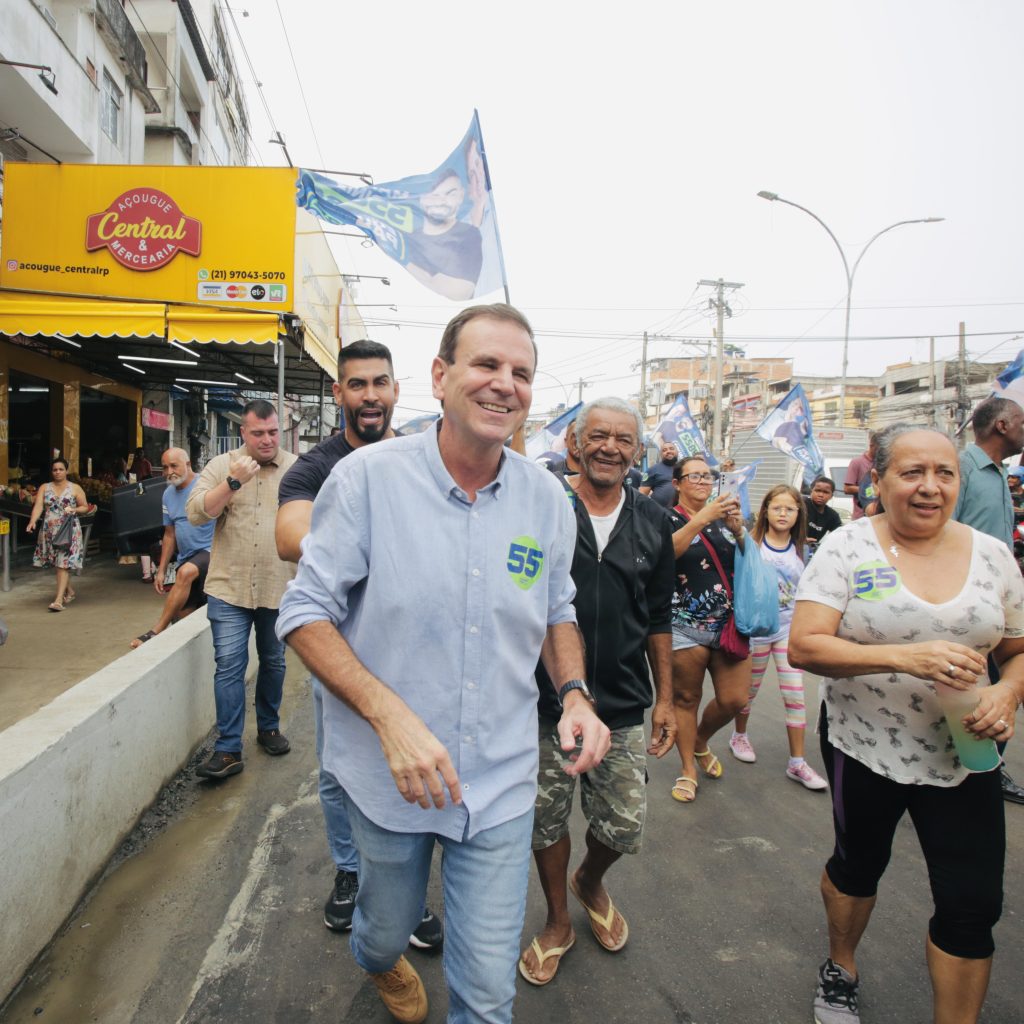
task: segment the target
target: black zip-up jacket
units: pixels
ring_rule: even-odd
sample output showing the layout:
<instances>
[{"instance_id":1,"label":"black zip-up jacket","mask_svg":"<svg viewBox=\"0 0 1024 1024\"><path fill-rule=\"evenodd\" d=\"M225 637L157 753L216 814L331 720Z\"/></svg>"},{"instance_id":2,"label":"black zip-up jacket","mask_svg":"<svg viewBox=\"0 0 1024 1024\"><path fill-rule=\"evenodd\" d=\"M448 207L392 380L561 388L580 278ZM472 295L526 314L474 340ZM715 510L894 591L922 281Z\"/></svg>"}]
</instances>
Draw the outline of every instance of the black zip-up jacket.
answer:
<instances>
[{"instance_id":1,"label":"black zip-up jacket","mask_svg":"<svg viewBox=\"0 0 1024 1024\"><path fill-rule=\"evenodd\" d=\"M675 580L671 522L666 510L631 487L625 487L625 502L602 555L598 556L595 536L586 507L568 487L576 511L577 539L571 571L577 590L574 604L586 651L586 680L596 700L598 716L611 730L641 724L654 699L645 646L649 635L671 632L671 605ZM542 718L556 721L562 713L550 679L542 664L537 668L539 714Z\"/></svg>"}]
</instances>

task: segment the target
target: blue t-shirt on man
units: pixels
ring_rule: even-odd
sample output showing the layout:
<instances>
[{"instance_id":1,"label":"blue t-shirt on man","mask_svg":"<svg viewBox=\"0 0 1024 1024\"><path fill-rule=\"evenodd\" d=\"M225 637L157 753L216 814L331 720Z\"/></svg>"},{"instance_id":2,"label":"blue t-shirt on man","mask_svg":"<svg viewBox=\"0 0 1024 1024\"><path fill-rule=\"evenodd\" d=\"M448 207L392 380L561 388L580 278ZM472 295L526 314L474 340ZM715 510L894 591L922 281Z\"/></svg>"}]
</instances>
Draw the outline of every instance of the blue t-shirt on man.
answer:
<instances>
[{"instance_id":1,"label":"blue t-shirt on man","mask_svg":"<svg viewBox=\"0 0 1024 1024\"><path fill-rule=\"evenodd\" d=\"M197 473L188 485L180 489L172 484L168 484L164 491L162 502L163 521L164 526L174 526L178 562L190 557L200 551L207 551L211 550L214 531L217 520L213 519L203 525L195 526L190 523L186 511L187 500L199 477Z\"/></svg>"}]
</instances>

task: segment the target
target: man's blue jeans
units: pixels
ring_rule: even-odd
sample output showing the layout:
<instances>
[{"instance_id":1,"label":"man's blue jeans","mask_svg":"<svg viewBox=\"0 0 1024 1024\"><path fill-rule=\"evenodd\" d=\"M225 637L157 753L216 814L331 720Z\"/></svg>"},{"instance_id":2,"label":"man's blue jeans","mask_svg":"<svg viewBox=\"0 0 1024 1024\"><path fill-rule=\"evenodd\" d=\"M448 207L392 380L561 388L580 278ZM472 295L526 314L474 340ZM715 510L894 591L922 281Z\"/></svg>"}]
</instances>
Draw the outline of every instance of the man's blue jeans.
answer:
<instances>
[{"instance_id":1,"label":"man's blue jeans","mask_svg":"<svg viewBox=\"0 0 1024 1024\"><path fill-rule=\"evenodd\" d=\"M324 740L323 717L323 687L319 680L312 676L313 705L316 733L316 750L319 767L319 797L324 818L329 848L336 869L351 872L358 872L358 856L352 841L352 834L343 789L334 776L324 768L322 759Z\"/></svg>"},{"instance_id":2,"label":"man's blue jeans","mask_svg":"<svg viewBox=\"0 0 1024 1024\"><path fill-rule=\"evenodd\" d=\"M405 950L410 933L419 922L435 841L443 847L442 872L445 909L444 967L449 995L448 1024L507 1024L511 1021L519 947L526 902L533 817L533 809L518 818L476 834L471 840L457 841L431 833L402 833L389 831L370 822L346 794L353 837L360 856L360 876L350 945L356 962L367 972L381 973L391 969Z\"/></svg>"},{"instance_id":3,"label":"man's blue jeans","mask_svg":"<svg viewBox=\"0 0 1024 1024\"><path fill-rule=\"evenodd\" d=\"M214 749L218 751L241 753L245 711L245 678L248 661L248 645L250 630L255 627L259 663L255 691L255 702L258 731L279 729L279 709L281 704L285 671L285 647L274 634L278 609L261 608L249 609L230 604L210 595L208 599L207 614L212 630L216 664L214 682L218 736Z\"/></svg>"}]
</instances>

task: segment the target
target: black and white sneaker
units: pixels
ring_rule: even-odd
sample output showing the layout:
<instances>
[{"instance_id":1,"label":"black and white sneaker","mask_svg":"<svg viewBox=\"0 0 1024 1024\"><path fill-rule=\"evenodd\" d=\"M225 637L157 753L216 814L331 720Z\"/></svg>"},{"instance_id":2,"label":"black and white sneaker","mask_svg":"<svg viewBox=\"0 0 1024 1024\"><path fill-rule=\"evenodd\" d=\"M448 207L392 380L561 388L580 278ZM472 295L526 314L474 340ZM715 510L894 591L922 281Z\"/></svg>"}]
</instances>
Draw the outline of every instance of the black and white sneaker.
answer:
<instances>
[{"instance_id":1,"label":"black and white sneaker","mask_svg":"<svg viewBox=\"0 0 1024 1024\"><path fill-rule=\"evenodd\" d=\"M813 1009L815 1024L859 1024L858 1000L859 980L850 975L845 969L828 958L820 969Z\"/></svg>"},{"instance_id":2,"label":"black and white sneaker","mask_svg":"<svg viewBox=\"0 0 1024 1024\"><path fill-rule=\"evenodd\" d=\"M443 926L441 920L426 907L423 918L410 937L409 943L416 948L428 950L440 947L443 942Z\"/></svg>"},{"instance_id":3,"label":"black and white sneaker","mask_svg":"<svg viewBox=\"0 0 1024 1024\"><path fill-rule=\"evenodd\" d=\"M327 928L339 932L343 932L351 928L356 896L358 891L358 879L356 873L338 869L331 895L324 907L324 922Z\"/></svg>"}]
</instances>

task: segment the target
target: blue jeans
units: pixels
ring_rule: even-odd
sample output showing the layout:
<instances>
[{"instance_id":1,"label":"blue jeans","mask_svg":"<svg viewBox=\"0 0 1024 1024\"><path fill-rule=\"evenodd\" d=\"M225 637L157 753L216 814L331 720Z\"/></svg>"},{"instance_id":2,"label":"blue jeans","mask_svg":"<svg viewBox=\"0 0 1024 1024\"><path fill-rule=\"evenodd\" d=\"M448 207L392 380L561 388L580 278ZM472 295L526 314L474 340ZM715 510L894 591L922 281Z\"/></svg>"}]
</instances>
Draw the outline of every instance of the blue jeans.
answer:
<instances>
[{"instance_id":1,"label":"blue jeans","mask_svg":"<svg viewBox=\"0 0 1024 1024\"><path fill-rule=\"evenodd\" d=\"M262 732L278 729L285 671L285 647L274 634L278 609L261 608L249 609L236 606L209 595L207 613L212 631L216 664L214 681L218 737L214 748L216 752L241 753L245 711L245 678L248 661L248 645L250 630L255 627L259 665L255 690L255 702L258 730Z\"/></svg>"},{"instance_id":2,"label":"blue jeans","mask_svg":"<svg viewBox=\"0 0 1024 1024\"><path fill-rule=\"evenodd\" d=\"M324 819L330 853L337 870L358 872L358 855L352 841L352 834L343 789L335 777L323 767L322 757L324 741L323 718L323 687L319 680L312 676L313 705L316 733L316 750L319 767L319 796Z\"/></svg>"},{"instance_id":3,"label":"blue jeans","mask_svg":"<svg viewBox=\"0 0 1024 1024\"><path fill-rule=\"evenodd\" d=\"M446 913L443 962L449 995L448 1024L508 1024L512 1018L516 969L527 894L533 811L498 826L477 833L471 840L457 841L431 833L400 833L383 829L371 822L346 795L353 836L360 855L360 882L353 920L351 947L356 962L367 972L380 973L391 969L405 950L411 932L419 922L435 841L443 847L442 874Z\"/></svg>"}]
</instances>

